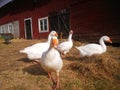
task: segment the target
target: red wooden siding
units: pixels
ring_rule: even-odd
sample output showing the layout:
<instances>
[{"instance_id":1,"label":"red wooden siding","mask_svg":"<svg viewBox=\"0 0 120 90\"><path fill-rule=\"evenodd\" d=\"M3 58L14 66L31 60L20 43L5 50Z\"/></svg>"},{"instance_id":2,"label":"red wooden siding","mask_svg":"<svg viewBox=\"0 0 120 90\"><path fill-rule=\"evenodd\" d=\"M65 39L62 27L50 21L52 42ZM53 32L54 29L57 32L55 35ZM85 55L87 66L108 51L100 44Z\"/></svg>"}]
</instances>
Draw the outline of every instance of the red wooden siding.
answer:
<instances>
[{"instance_id":1,"label":"red wooden siding","mask_svg":"<svg viewBox=\"0 0 120 90\"><path fill-rule=\"evenodd\" d=\"M18 20L20 25L20 38L25 38L24 21L24 19L29 18L33 19L32 20L33 38L47 38L48 32L46 33L39 33L38 26L38 19L44 17L49 16L50 13L57 11L59 11L66 8L70 9L70 28L74 30L74 33L73 38L78 38L76 39L81 40L98 41L99 38L103 35L107 35L111 37L114 41L115 42L120 42L120 30L119 32L120 26L120 19L119 8L116 1L112 2L107 0L36 0L38 2L36 3L32 2L35 0L17 0L7 6L3 7L0 14L0 25L3 24L13 21Z\"/></svg>"},{"instance_id":2,"label":"red wooden siding","mask_svg":"<svg viewBox=\"0 0 120 90\"><path fill-rule=\"evenodd\" d=\"M92 40L92 41L96 40L97 37L97 41L102 35L107 35L111 37L111 38L117 40L114 42L120 41L120 39L117 37L120 35L119 28L120 30L119 24L120 26L120 23L117 22L120 20L120 16L117 15L117 12L112 3L113 2L109 2L105 0L84 0L80 3L75 3L71 4L71 27L74 31L75 29L75 36L78 37L79 40L83 39L88 40Z\"/></svg>"}]
</instances>

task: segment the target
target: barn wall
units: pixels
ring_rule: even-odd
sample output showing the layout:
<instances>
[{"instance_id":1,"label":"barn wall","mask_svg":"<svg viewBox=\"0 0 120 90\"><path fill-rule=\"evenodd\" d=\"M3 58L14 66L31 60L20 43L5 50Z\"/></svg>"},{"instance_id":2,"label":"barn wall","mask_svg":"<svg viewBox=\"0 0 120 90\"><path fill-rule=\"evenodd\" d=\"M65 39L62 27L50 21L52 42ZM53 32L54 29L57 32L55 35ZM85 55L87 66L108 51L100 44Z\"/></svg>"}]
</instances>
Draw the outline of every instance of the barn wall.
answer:
<instances>
[{"instance_id":1,"label":"barn wall","mask_svg":"<svg viewBox=\"0 0 120 90\"><path fill-rule=\"evenodd\" d=\"M48 15L52 12L61 10L65 8L69 8L70 10L70 28L74 30L74 33L73 38L78 38L76 39L81 40L98 41L99 38L103 35L107 35L111 37L114 41L115 42L120 42L120 30L119 32L120 26L120 20L119 7L120 7L118 2L113 0L107 1L109 0L35 0L40 2L36 3L33 3L33 0L16 0L16 2L12 2L11 4L4 7L3 8L1 11L0 16L0 24L4 24L13 21L19 21L20 31L20 38L25 38L24 21L24 19L28 18L32 18L32 24L33 34L33 38L47 38L48 32L46 33L39 33L38 28L38 19L43 17L50 16Z\"/></svg>"},{"instance_id":2,"label":"barn wall","mask_svg":"<svg viewBox=\"0 0 120 90\"><path fill-rule=\"evenodd\" d=\"M14 2L13 2L10 4L4 7L3 8L2 13L4 13L0 15L0 24L4 24L9 22L18 20L20 25L19 24L20 28L20 38L25 38L24 22L24 19L28 18L32 18L32 23L33 35L33 39L36 38L47 38L48 32L44 33L39 33L38 26L38 19L44 17L49 16L49 13L57 11L65 8L68 7L69 1L70 0L39 0L41 1L37 0L38 1L40 2L34 3L33 4L33 0L18 0Z\"/></svg>"},{"instance_id":3,"label":"barn wall","mask_svg":"<svg viewBox=\"0 0 120 90\"><path fill-rule=\"evenodd\" d=\"M115 40L114 42L120 41L119 39L120 33L119 31L120 27L119 28L120 24L120 16L118 14L118 8L115 3L118 3L116 2L111 2L107 0L82 0L83 1L79 2L81 0L78 0L78 2L76 3L71 3L71 30L72 28L75 32L73 33L75 33L75 37L80 40L83 39L91 41L95 41L96 39L98 40L102 35L106 35L110 36L113 40Z\"/></svg>"}]
</instances>

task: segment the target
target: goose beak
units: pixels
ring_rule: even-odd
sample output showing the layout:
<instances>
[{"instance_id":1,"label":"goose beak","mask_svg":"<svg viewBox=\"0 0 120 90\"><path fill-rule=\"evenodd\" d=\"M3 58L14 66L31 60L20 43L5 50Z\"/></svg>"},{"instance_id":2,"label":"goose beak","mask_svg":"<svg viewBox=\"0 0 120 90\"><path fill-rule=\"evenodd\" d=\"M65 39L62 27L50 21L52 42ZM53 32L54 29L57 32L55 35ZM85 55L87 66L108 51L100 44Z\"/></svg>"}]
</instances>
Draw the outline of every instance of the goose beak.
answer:
<instances>
[{"instance_id":1,"label":"goose beak","mask_svg":"<svg viewBox=\"0 0 120 90\"><path fill-rule=\"evenodd\" d=\"M110 38L107 42L111 43L112 45L112 42Z\"/></svg>"},{"instance_id":2,"label":"goose beak","mask_svg":"<svg viewBox=\"0 0 120 90\"><path fill-rule=\"evenodd\" d=\"M53 47L56 48L57 48L58 44L58 40L57 37L54 37L52 40Z\"/></svg>"},{"instance_id":3,"label":"goose beak","mask_svg":"<svg viewBox=\"0 0 120 90\"><path fill-rule=\"evenodd\" d=\"M56 33L55 32L54 36L58 37L58 34Z\"/></svg>"}]
</instances>

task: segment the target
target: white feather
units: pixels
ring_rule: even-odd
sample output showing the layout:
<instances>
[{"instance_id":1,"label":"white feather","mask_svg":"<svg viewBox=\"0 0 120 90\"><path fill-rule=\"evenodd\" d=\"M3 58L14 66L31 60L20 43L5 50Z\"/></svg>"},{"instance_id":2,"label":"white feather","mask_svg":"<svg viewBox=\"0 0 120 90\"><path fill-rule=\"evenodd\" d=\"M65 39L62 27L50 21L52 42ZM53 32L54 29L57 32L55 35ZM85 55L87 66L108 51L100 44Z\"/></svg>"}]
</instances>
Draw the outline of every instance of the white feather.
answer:
<instances>
[{"instance_id":1,"label":"white feather","mask_svg":"<svg viewBox=\"0 0 120 90\"><path fill-rule=\"evenodd\" d=\"M61 50L64 54L67 54L72 47L73 46L72 37L73 31L71 30L69 34L68 40L63 42L59 44L57 48L59 49L57 50Z\"/></svg>"}]
</instances>

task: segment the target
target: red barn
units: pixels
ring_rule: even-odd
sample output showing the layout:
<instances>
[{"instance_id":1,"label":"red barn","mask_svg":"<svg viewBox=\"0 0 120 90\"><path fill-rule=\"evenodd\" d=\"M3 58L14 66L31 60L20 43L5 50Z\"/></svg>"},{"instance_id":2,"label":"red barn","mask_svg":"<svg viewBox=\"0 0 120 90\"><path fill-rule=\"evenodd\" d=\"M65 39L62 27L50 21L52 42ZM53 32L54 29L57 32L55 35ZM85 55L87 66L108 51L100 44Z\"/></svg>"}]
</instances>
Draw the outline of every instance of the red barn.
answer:
<instances>
[{"instance_id":1,"label":"red barn","mask_svg":"<svg viewBox=\"0 0 120 90\"><path fill-rule=\"evenodd\" d=\"M53 30L57 31L60 35L61 31L63 33L63 37L67 36L70 29L74 30L74 33L73 38L80 40L97 41L103 35L107 35L111 37L114 43L115 42L120 42L120 30L119 32L120 26L120 19L119 8L119 4L113 0L110 1L106 0L1 0L0 5L0 33L5 33L9 32L13 33L15 37L20 38L32 39L39 38L47 38L48 33L52 30Z\"/></svg>"}]
</instances>

